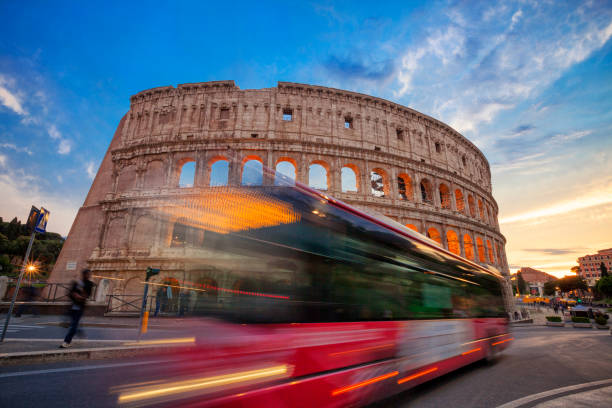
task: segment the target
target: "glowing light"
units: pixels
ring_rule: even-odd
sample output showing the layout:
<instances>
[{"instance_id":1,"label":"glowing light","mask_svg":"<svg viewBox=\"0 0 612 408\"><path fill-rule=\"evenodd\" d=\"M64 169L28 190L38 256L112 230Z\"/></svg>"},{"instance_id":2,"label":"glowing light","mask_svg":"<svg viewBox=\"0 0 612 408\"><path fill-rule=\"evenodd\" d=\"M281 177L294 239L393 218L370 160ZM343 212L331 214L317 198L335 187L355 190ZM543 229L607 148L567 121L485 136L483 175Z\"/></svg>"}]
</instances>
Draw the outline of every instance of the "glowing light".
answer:
<instances>
[{"instance_id":1,"label":"glowing light","mask_svg":"<svg viewBox=\"0 0 612 408\"><path fill-rule=\"evenodd\" d=\"M513 338L509 338L509 339L502 340L491 344L493 345L491 346L495 346L509 341L514 340Z\"/></svg>"},{"instance_id":2,"label":"glowing light","mask_svg":"<svg viewBox=\"0 0 612 408\"><path fill-rule=\"evenodd\" d=\"M122 343L125 345L151 345L174 344L184 344L191 343L191 344L195 343L195 337L189 337L187 338L175 338L165 339L149 340L136 342L132 342Z\"/></svg>"},{"instance_id":3,"label":"glowing light","mask_svg":"<svg viewBox=\"0 0 612 408\"><path fill-rule=\"evenodd\" d=\"M333 353L329 354L331 356L336 356L353 353L365 351L369 351L374 350L387 348L392 347L395 345L391 343L392 344L387 344L376 346L369 347L346 351Z\"/></svg>"},{"instance_id":4,"label":"glowing light","mask_svg":"<svg viewBox=\"0 0 612 408\"><path fill-rule=\"evenodd\" d=\"M301 215L293 209L291 205L267 196L261 191L251 188L220 187L214 189L214 192L205 192L196 197L189 197L181 199L178 203L174 201L171 206L159 208L161 212L173 218L181 219L181 223L190 227L203 229L223 234L299 222Z\"/></svg>"},{"instance_id":5,"label":"glowing light","mask_svg":"<svg viewBox=\"0 0 612 408\"><path fill-rule=\"evenodd\" d=\"M31 273L36 271L36 269L37 269L35 265L31 264L29 264L28 266L27 264L26 271Z\"/></svg>"},{"instance_id":6,"label":"glowing light","mask_svg":"<svg viewBox=\"0 0 612 408\"><path fill-rule=\"evenodd\" d=\"M438 367L432 367L432 368L422 371L407 377L405 377L397 381L398 385L412 380L423 376L436 371L438 370Z\"/></svg>"},{"instance_id":7,"label":"glowing light","mask_svg":"<svg viewBox=\"0 0 612 408\"><path fill-rule=\"evenodd\" d=\"M331 395L334 396L350 391L381 381L398 375L399 374L398 370L390 373L361 382L345 387L337 389L332 391Z\"/></svg>"},{"instance_id":8,"label":"glowing light","mask_svg":"<svg viewBox=\"0 0 612 408\"><path fill-rule=\"evenodd\" d=\"M239 383L247 381L271 377L284 376L288 373L289 369L288 365L280 365L266 368L247 371L236 373L170 383L158 386L130 392L125 392L119 396L118 402L123 403L155 398L196 390L202 390L214 387Z\"/></svg>"},{"instance_id":9,"label":"glowing light","mask_svg":"<svg viewBox=\"0 0 612 408\"><path fill-rule=\"evenodd\" d=\"M96 278L112 280L122 281L126 279L121 278L109 277L96 275L92 275L92 277Z\"/></svg>"},{"instance_id":10,"label":"glowing light","mask_svg":"<svg viewBox=\"0 0 612 408\"><path fill-rule=\"evenodd\" d=\"M184 281L183 284L189 284L193 286L183 286L160 283L142 282L142 284L149 283L149 285L160 286L166 286L181 289L191 290L203 292L207 292L206 288L224 292L239 294L254 296L265 297L277 299L283 299L287 300L291 298L288 296L255 292L244 291L232 289L222 288L207 284L197 284L192 282L188 282ZM199 289L194 286L198 286L205 289Z\"/></svg>"},{"instance_id":11,"label":"glowing light","mask_svg":"<svg viewBox=\"0 0 612 408\"><path fill-rule=\"evenodd\" d=\"M470 354L481 350L481 348L479 347L465 352L464 352L461 354L462 356Z\"/></svg>"}]
</instances>

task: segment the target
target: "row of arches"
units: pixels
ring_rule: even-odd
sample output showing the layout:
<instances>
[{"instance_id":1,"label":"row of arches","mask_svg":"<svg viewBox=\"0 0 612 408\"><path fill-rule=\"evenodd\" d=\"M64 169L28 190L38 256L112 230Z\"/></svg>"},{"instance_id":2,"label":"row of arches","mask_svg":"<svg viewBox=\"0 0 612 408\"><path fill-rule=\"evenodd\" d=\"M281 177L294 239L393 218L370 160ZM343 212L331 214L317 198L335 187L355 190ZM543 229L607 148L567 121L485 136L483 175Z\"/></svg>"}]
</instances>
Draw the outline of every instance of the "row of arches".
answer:
<instances>
[{"instance_id":1,"label":"row of arches","mask_svg":"<svg viewBox=\"0 0 612 408\"><path fill-rule=\"evenodd\" d=\"M477 236L474 239L470 233L458 234L454 229L446 229L445 237L436 227L429 227L423 232L426 236L451 252L457 255L463 256L470 260L485 263L503 265L503 257L501 253L501 246L497 241ZM413 224L406 224L407 227L417 232L421 231Z\"/></svg>"},{"instance_id":2,"label":"row of arches","mask_svg":"<svg viewBox=\"0 0 612 408\"><path fill-rule=\"evenodd\" d=\"M435 190L433 183L426 177L420 179L417 186L415 179L406 173L399 173L396 182L397 200L416 201L432 205L437 204L444 209L453 210L494 225L495 219L490 206L480 198L471 193L465 194L461 188L456 187L453 192L446 182L440 182ZM242 186L256 186L264 184L263 160L257 156L248 156L243 159L239 179ZM218 156L208 161L208 185L212 187L228 185L230 181L230 160L223 156ZM326 162L319 160L313 160L308 167L307 184L313 188L325 191L330 188L330 167ZM375 197L391 197L391 192L389 175L384 169L376 167L369 172L369 193ZM340 192L345 193L363 193L360 188L361 175L357 165L349 163L341 167L340 176ZM276 161L273 184L278 185L296 180L298 167L296 161L288 157L281 157ZM195 184L196 162L192 159L187 159L180 167L179 187L191 187ZM415 197L415 185L418 193Z\"/></svg>"}]
</instances>

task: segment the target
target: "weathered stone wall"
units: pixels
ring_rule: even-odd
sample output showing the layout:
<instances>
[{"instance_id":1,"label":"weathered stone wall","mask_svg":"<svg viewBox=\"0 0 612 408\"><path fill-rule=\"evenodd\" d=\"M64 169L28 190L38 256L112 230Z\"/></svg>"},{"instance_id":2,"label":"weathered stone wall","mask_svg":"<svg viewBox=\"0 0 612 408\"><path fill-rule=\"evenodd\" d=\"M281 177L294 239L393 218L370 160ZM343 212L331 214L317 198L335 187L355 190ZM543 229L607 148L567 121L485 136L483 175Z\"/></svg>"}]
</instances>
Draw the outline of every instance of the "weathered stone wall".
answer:
<instances>
[{"instance_id":1,"label":"weathered stone wall","mask_svg":"<svg viewBox=\"0 0 612 408\"><path fill-rule=\"evenodd\" d=\"M209 187L212 163L229 158L229 185L240 185L243 164L254 159L273 169L280 162L289 162L294 166L297 181L308 184L309 166L319 163L327 172L327 191L333 196L355 206L379 212L439 241L443 247L482 264L492 264L508 276L508 267L504 249L505 242L497 223L498 207L492 195L490 169L486 158L472 143L444 123L416 111L379 98L331 88L282 82L275 88L242 91L230 80L149 89L132 96L130 109L120 124L84 205L80 210L52 275L54 281L65 281L76 275L76 271L87 263L97 273L120 276L124 280L113 282L109 291L123 294L155 257L166 256L171 232L155 221L150 212L162 198L196 194ZM182 165L195 160L196 172L193 188L178 188ZM166 259L163 270L169 275L186 274L180 251L171 259ZM356 175L357 191L342 191L342 167L349 167ZM373 170L383 178L384 197L372 195L370 175ZM67 263L77 261L77 270L66 270ZM139 239L144 234L153 238L148 241ZM264 185L274 181L266 179Z\"/></svg>"}]
</instances>

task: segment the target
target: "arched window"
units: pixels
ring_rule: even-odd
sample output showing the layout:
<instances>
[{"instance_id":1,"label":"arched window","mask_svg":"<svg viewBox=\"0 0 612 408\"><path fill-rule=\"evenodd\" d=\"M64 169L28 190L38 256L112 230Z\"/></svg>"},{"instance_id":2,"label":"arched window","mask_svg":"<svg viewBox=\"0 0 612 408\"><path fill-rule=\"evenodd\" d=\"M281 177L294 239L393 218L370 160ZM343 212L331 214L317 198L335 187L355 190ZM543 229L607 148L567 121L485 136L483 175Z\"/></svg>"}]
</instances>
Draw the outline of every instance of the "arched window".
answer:
<instances>
[{"instance_id":1,"label":"arched window","mask_svg":"<svg viewBox=\"0 0 612 408\"><path fill-rule=\"evenodd\" d=\"M400 174L397 179L398 185L398 190L399 198L403 200L413 200L414 196L413 195L412 181L409 175L405 174Z\"/></svg>"},{"instance_id":2,"label":"arched window","mask_svg":"<svg viewBox=\"0 0 612 408\"><path fill-rule=\"evenodd\" d=\"M345 166L341 170L341 192L358 192L358 181L357 183L358 178L357 173L358 175L357 167L350 164Z\"/></svg>"},{"instance_id":3,"label":"arched window","mask_svg":"<svg viewBox=\"0 0 612 408\"><path fill-rule=\"evenodd\" d=\"M432 189L431 183L427 179L423 179L420 184L420 186L422 202L426 203L433 204L433 200Z\"/></svg>"},{"instance_id":4,"label":"arched window","mask_svg":"<svg viewBox=\"0 0 612 408\"><path fill-rule=\"evenodd\" d=\"M248 159L244 162L243 167L241 182L242 186L261 186L263 183L263 165L260 159L253 158L252 159Z\"/></svg>"},{"instance_id":5,"label":"arched window","mask_svg":"<svg viewBox=\"0 0 612 408\"><path fill-rule=\"evenodd\" d=\"M187 238L187 226L178 220L174 225L171 240L170 247L181 247L185 245Z\"/></svg>"},{"instance_id":6,"label":"arched window","mask_svg":"<svg viewBox=\"0 0 612 408\"><path fill-rule=\"evenodd\" d=\"M460 245L458 237L455 231L451 230L448 230L446 235L447 235L448 250L453 253L459 255L460 255L461 251L460 250Z\"/></svg>"},{"instance_id":7,"label":"arched window","mask_svg":"<svg viewBox=\"0 0 612 408\"><path fill-rule=\"evenodd\" d=\"M187 245L191 246L196 245L201 245L203 241L204 237L204 232L202 229L196 228L189 226L189 222L184 218L180 218L174 224L171 238L170 247L182 247Z\"/></svg>"},{"instance_id":8,"label":"arched window","mask_svg":"<svg viewBox=\"0 0 612 408\"><path fill-rule=\"evenodd\" d=\"M376 168L370 172L371 190L372 195L376 197L383 197L388 195L388 181L386 173L382 169Z\"/></svg>"},{"instance_id":9,"label":"arched window","mask_svg":"<svg viewBox=\"0 0 612 408\"><path fill-rule=\"evenodd\" d=\"M443 184L440 184L439 190L441 207L446 209L450 209L451 207L451 200L450 191L447 185Z\"/></svg>"},{"instance_id":10,"label":"arched window","mask_svg":"<svg viewBox=\"0 0 612 408\"><path fill-rule=\"evenodd\" d=\"M460 189L456 189L455 192L455 199L456 203L457 211L462 212L466 211L465 210L465 205L462 191Z\"/></svg>"},{"instance_id":11,"label":"arched window","mask_svg":"<svg viewBox=\"0 0 612 408\"><path fill-rule=\"evenodd\" d=\"M326 167L321 163L315 162L309 166L309 186L316 189L321 190L326 190L329 188L328 177L328 171Z\"/></svg>"},{"instance_id":12,"label":"arched window","mask_svg":"<svg viewBox=\"0 0 612 408\"><path fill-rule=\"evenodd\" d=\"M465 255L469 260L473 260L475 259L474 254L474 248L472 239L470 235L466 234L464 236L464 247Z\"/></svg>"},{"instance_id":13,"label":"arched window","mask_svg":"<svg viewBox=\"0 0 612 408\"><path fill-rule=\"evenodd\" d=\"M184 162L181 167L179 181L179 187L184 188L194 187L195 174L196 166L196 162L190 159Z\"/></svg>"},{"instance_id":14,"label":"arched window","mask_svg":"<svg viewBox=\"0 0 612 408\"><path fill-rule=\"evenodd\" d=\"M215 158L210 163L210 180L209 184L211 187L218 186L224 186L228 185L229 171L229 161L224 158Z\"/></svg>"},{"instance_id":15,"label":"arched window","mask_svg":"<svg viewBox=\"0 0 612 408\"><path fill-rule=\"evenodd\" d=\"M406 224L405 226L410 229L414 230L414 231L418 232L418 229L415 225L411 224Z\"/></svg>"},{"instance_id":16,"label":"arched window","mask_svg":"<svg viewBox=\"0 0 612 408\"><path fill-rule=\"evenodd\" d=\"M296 168L295 164L290 161L286 160L279 160L276 165L275 172L275 179L274 184L278 186L281 185L291 185L295 184L296 174Z\"/></svg>"},{"instance_id":17,"label":"arched window","mask_svg":"<svg viewBox=\"0 0 612 408\"><path fill-rule=\"evenodd\" d=\"M474 199L472 195L469 195L468 198L468 203L470 214L473 217L477 216L476 215L475 204Z\"/></svg>"},{"instance_id":18,"label":"arched window","mask_svg":"<svg viewBox=\"0 0 612 408\"><path fill-rule=\"evenodd\" d=\"M497 241L495 247L496 245L497 258L498 264L502 265L502 255L500 250L500 246L498 242Z\"/></svg>"},{"instance_id":19,"label":"arched window","mask_svg":"<svg viewBox=\"0 0 612 408\"><path fill-rule=\"evenodd\" d=\"M494 253L493 252L493 248L490 240L487 240L486 244L490 263L493 264L495 263Z\"/></svg>"},{"instance_id":20,"label":"arched window","mask_svg":"<svg viewBox=\"0 0 612 408\"><path fill-rule=\"evenodd\" d=\"M477 246L478 258L480 262L485 262L486 260L484 251L485 251L484 245L482 239L479 237L477 237L476 240Z\"/></svg>"},{"instance_id":21,"label":"arched window","mask_svg":"<svg viewBox=\"0 0 612 408\"><path fill-rule=\"evenodd\" d=\"M478 205L480 218L481 220L485 220L484 211L484 207L481 199L478 199Z\"/></svg>"},{"instance_id":22,"label":"arched window","mask_svg":"<svg viewBox=\"0 0 612 408\"><path fill-rule=\"evenodd\" d=\"M436 228L432 227L427 230L427 236L431 239L438 243L441 247L442 245L442 240L441 236L439 232Z\"/></svg>"},{"instance_id":23,"label":"arched window","mask_svg":"<svg viewBox=\"0 0 612 408\"><path fill-rule=\"evenodd\" d=\"M492 213L490 208L491 207L487 208L487 212L489 223L493 225L494 224L492 216Z\"/></svg>"}]
</instances>

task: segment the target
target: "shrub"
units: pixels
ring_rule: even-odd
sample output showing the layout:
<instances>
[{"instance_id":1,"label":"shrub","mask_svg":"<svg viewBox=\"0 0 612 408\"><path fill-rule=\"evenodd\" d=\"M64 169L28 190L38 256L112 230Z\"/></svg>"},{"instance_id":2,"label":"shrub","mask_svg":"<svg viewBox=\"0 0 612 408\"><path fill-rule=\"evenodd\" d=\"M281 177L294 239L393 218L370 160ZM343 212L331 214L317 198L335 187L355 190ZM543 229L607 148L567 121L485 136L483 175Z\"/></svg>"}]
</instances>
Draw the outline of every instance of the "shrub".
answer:
<instances>
[{"instance_id":1,"label":"shrub","mask_svg":"<svg viewBox=\"0 0 612 408\"><path fill-rule=\"evenodd\" d=\"M602 325L603 326L607 324L607 319L606 317L602 315L599 315L595 317L595 321L598 325Z\"/></svg>"},{"instance_id":2,"label":"shrub","mask_svg":"<svg viewBox=\"0 0 612 408\"><path fill-rule=\"evenodd\" d=\"M572 322L575 323L590 323L590 319L586 317L572 317Z\"/></svg>"},{"instance_id":3,"label":"shrub","mask_svg":"<svg viewBox=\"0 0 612 408\"><path fill-rule=\"evenodd\" d=\"M560 322L562 321L561 317L557 316L546 316L547 321L552 322Z\"/></svg>"}]
</instances>

